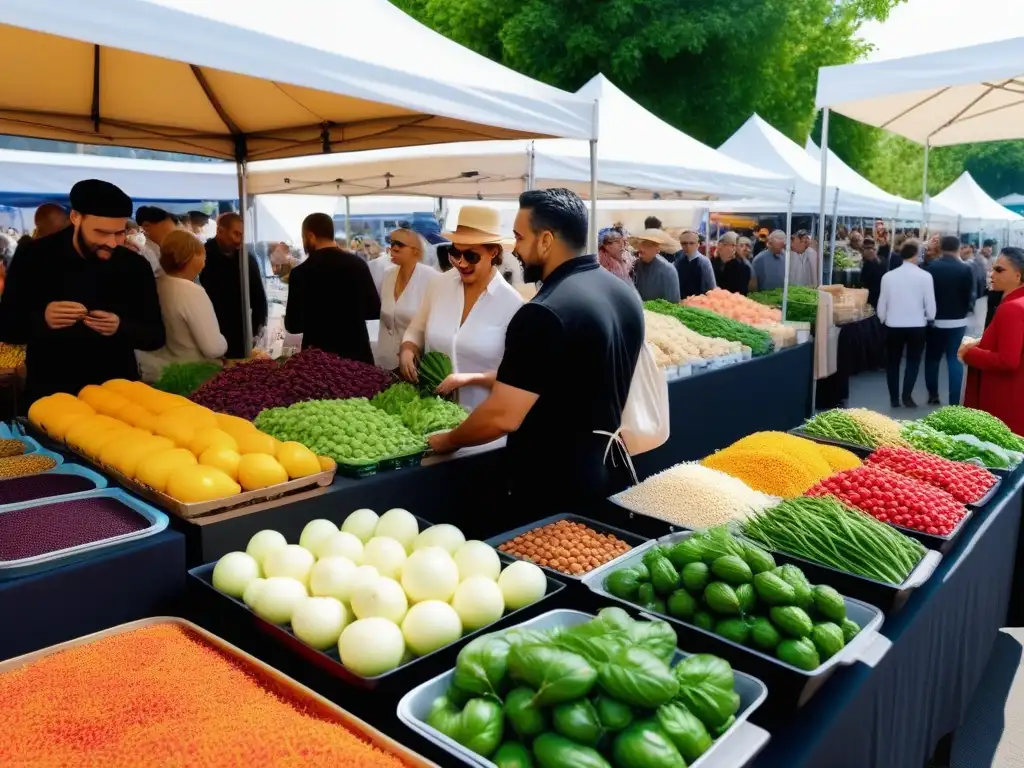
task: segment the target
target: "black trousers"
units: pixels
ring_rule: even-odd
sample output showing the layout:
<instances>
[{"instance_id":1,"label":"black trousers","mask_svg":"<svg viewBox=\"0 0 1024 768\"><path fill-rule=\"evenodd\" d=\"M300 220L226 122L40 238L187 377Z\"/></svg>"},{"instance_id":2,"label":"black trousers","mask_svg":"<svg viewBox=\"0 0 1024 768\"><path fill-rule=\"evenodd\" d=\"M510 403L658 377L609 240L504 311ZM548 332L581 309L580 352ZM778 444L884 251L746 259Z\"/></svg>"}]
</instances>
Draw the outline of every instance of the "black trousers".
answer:
<instances>
[{"instance_id":1,"label":"black trousers","mask_svg":"<svg viewBox=\"0 0 1024 768\"><path fill-rule=\"evenodd\" d=\"M902 398L911 398L916 383L926 342L926 331L925 327L911 328L898 328L886 327L887 364L886 369L888 386L891 402L901 401L899 383L900 366L905 352L907 360L903 381Z\"/></svg>"}]
</instances>

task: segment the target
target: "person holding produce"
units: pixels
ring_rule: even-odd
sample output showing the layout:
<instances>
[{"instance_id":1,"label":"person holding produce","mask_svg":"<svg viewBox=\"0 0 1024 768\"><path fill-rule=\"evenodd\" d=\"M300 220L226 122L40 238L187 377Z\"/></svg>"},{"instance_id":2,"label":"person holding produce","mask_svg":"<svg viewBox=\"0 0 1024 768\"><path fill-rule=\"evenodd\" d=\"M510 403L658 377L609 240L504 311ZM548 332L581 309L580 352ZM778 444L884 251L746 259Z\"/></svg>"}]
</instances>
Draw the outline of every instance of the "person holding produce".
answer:
<instances>
[{"instance_id":1,"label":"person holding produce","mask_svg":"<svg viewBox=\"0 0 1024 768\"><path fill-rule=\"evenodd\" d=\"M684 299L690 296L703 294L715 288L716 284L713 266L708 258L699 252L699 237L697 233L687 229L681 236L680 241L682 249L674 265L678 274L680 297Z\"/></svg>"},{"instance_id":2,"label":"person holding produce","mask_svg":"<svg viewBox=\"0 0 1024 768\"><path fill-rule=\"evenodd\" d=\"M752 266L753 275L752 290L761 291L766 291L783 288L785 279L786 245L786 234L780 230L775 230L768 238L767 247L754 258Z\"/></svg>"},{"instance_id":3,"label":"person holding produce","mask_svg":"<svg viewBox=\"0 0 1024 768\"><path fill-rule=\"evenodd\" d=\"M949 386L948 400L951 405L959 404L963 378L963 367L957 355L961 343L964 337L975 299L975 279L971 268L961 260L959 255L960 241L956 235L946 235L940 239L941 256L926 263L926 268L933 277L937 310L934 323L927 331L925 358L925 378L929 396L928 404L940 404L938 375L940 362L944 358L947 362Z\"/></svg>"},{"instance_id":4,"label":"person holding produce","mask_svg":"<svg viewBox=\"0 0 1024 768\"><path fill-rule=\"evenodd\" d=\"M712 260L716 285L724 290L743 295L747 295L752 272L749 263L737 254L739 236L734 232L728 232L719 239L716 250L716 255Z\"/></svg>"},{"instance_id":5,"label":"person holding produce","mask_svg":"<svg viewBox=\"0 0 1024 768\"><path fill-rule=\"evenodd\" d=\"M423 237L409 229L402 228L390 233L390 259L398 267L385 273L380 294L380 328L375 355L376 364L388 370L395 370L399 364L399 351L406 331L422 303L431 283L440 273L423 262L428 247Z\"/></svg>"},{"instance_id":6,"label":"person holding produce","mask_svg":"<svg viewBox=\"0 0 1024 768\"><path fill-rule=\"evenodd\" d=\"M672 252L678 249L678 244L666 233L661 230L648 229L640 233L637 238L638 257L633 268L633 282L643 300L663 299L677 304L681 299L679 279L672 265L661 255L661 251Z\"/></svg>"},{"instance_id":7,"label":"person holding produce","mask_svg":"<svg viewBox=\"0 0 1024 768\"><path fill-rule=\"evenodd\" d=\"M143 380L149 382L159 379L165 367L173 363L196 362L219 362L227 350L227 341L220 332L215 311L207 293L195 280L205 266L206 252L204 246L192 233L184 230L174 230L163 239L160 251L160 260L163 276L157 279L157 287L164 326L166 330L166 343L162 348L153 352L138 351L137 356Z\"/></svg>"},{"instance_id":8,"label":"person holding produce","mask_svg":"<svg viewBox=\"0 0 1024 768\"><path fill-rule=\"evenodd\" d=\"M980 341L966 343L960 347L958 357L969 367L965 401L965 405L987 412L1000 419L1015 433L1024 435L1024 305L1024 249L1008 247L1002 250L992 269L992 289L1002 292L1003 297L995 313L992 323L985 331Z\"/></svg>"},{"instance_id":9,"label":"person holding produce","mask_svg":"<svg viewBox=\"0 0 1024 768\"><path fill-rule=\"evenodd\" d=\"M132 201L122 190L106 181L91 179L75 183L70 192L72 227L23 245L10 266L0 308L0 340L28 345L26 390L29 403L58 391L75 394L87 384L100 384L113 378L139 379L134 350L153 351L165 345L165 333L155 281L151 267L135 253L123 247L127 221L132 212Z\"/></svg>"},{"instance_id":10,"label":"person holding produce","mask_svg":"<svg viewBox=\"0 0 1024 768\"><path fill-rule=\"evenodd\" d=\"M303 334L303 348L315 348L349 359L373 365L374 360L365 321L380 318L380 302L367 264L359 256L336 247L333 218L323 213L314 213L306 217L302 224L303 247L309 255L306 261L294 268L290 275L288 301L284 324L288 333Z\"/></svg>"},{"instance_id":11,"label":"person holding produce","mask_svg":"<svg viewBox=\"0 0 1024 768\"><path fill-rule=\"evenodd\" d=\"M431 282L417 311L405 333L399 354L400 374L408 381L419 382L417 363L420 357L432 351L440 352L450 359L454 371L437 386L437 393L445 396L458 391L458 402L470 411L486 400L503 354L506 329L512 317L523 304L522 296L499 274L505 238L501 237L498 211L482 206L464 206L459 213L459 221L455 231L443 235L452 242L448 257L454 268Z\"/></svg>"}]
</instances>

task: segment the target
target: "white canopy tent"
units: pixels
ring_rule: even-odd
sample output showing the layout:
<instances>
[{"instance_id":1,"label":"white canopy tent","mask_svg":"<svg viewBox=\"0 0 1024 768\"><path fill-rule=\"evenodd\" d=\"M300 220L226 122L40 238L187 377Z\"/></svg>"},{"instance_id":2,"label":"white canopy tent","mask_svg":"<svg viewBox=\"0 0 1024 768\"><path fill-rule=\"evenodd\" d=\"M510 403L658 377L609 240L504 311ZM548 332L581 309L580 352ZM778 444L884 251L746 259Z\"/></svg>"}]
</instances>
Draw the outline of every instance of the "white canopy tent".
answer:
<instances>
[{"instance_id":1,"label":"white canopy tent","mask_svg":"<svg viewBox=\"0 0 1024 768\"><path fill-rule=\"evenodd\" d=\"M996 202L1004 206L1024 206L1024 194L1013 193L997 199Z\"/></svg>"},{"instance_id":2,"label":"white canopy tent","mask_svg":"<svg viewBox=\"0 0 1024 768\"><path fill-rule=\"evenodd\" d=\"M533 141L503 141L366 152L339 157L265 162L250 167L250 188L257 193L299 192L349 196L385 194L417 194L436 197L477 197L483 199L512 199L531 187L569 186L586 197L590 194L589 150L585 142L551 139ZM682 133L636 103L602 75L597 75L575 94L580 98L600 102L598 199L674 198L679 199L705 199L760 195L786 201L791 179L738 162Z\"/></svg>"},{"instance_id":3,"label":"white canopy tent","mask_svg":"<svg viewBox=\"0 0 1024 768\"><path fill-rule=\"evenodd\" d=\"M1014 222L1024 222L1024 217L1011 211L992 198L979 186L966 170L954 183L932 198L933 207L939 205L956 210L959 214L958 228L963 232L1001 231Z\"/></svg>"}]
</instances>

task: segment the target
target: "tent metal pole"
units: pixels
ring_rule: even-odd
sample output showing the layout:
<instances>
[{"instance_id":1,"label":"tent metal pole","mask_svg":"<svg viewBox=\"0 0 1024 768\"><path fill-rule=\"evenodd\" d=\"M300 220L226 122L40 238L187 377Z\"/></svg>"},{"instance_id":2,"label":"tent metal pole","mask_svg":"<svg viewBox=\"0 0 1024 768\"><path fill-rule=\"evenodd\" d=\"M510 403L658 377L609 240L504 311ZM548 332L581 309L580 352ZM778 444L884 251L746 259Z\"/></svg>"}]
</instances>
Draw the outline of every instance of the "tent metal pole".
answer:
<instances>
[{"instance_id":1,"label":"tent metal pole","mask_svg":"<svg viewBox=\"0 0 1024 768\"><path fill-rule=\"evenodd\" d=\"M247 211L247 163L241 159L237 164L238 192L240 211L243 223L243 237L239 249L240 264L239 268L242 312L244 352L247 358L251 354L253 347L253 334L249 286L249 267L247 243L249 233L244 225ZM256 248L255 231L253 231L253 247Z\"/></svg>"},{"instance_id":2,"label":"tent metal pole","mask_svg":"<svg viewBox=\"0 0 1024 768\"><path fill-rule=\"evenodd\" d=\"M900 205L897 204L895 213L891 223L889 234L890 255L890 259L889 263L891 263L895 241L896 226L899 219L899 211ZM886 265L886 271L888 271L888 262Z\"/></svg>"},{"instance_id":3,"label":"tent metal pole","mask_svg":"<svg viewBox=\"0 0 1024 768\"><path fill-rule=\"evenodd\" d=\"M957 237L960 237L961 231L961 225L962 215L958 214L957 218L956 233Z\"/></svg>"},{"instance_id":4,"label":"tent metal pole","mask_svg":"<svg viewBox=\"0 0 1024 768\"><path fill-rule=\"evenodd\" d=\"M930 143L930 137L926 139L924 146L924 159L922 189L922 205L923 219L921 233L922 240L927 236L929 221L929 208L928 181L929 165Z\"/></svg>"},{"instance_id":5,"label":"tent metal pole","mask_svg":"<svg viewBox=\"0 0 1024 768\"><path fill-rule=\"evenodd\" d=\"M787 207L786 228L786 245L784 267L784 281L782 303L782 319L784 323L787 319L788 297L788 291L790 283L791 246L793 209L795 193L795 189L791 191Z\"/></svg>"},{"instance_id":6,"label":"tent metal pole","mask_svg":"<svg viewBox=\"0 0 1024 768\"><path fill-rule=\"evenodd\" d=\"M528 162L526 186L527 192L535 189L536 185L535 152L535 144L531 140L528 150Z\"/></svg>"},{"instance_id":7,"label":"tent metal pole","mask_svg":"<svg viewBox=\"0 0 1024 768\"><path fill-rule=\"evenodd\" d=\"M346 195L344 198L345 202L345 217L344 221L345 227L346 246L350 246L351 240L351 229L350 220L351 216L350 201L350 196Z\"/></svg>"},{"instance_id":8,"label":"tent metal pole","mask_svg":"<svg viewBox=\"0 0 1024 768\"><path fill-rule=\"evenodd\" d=\"M590 253L596 254L598 250L597 237L598 230L597 223L598 168L597 145L597 139L590 139L590 171L591 175L590 184L590 233L589 237L590 245Z\"/></svg>"},{"instance_id":9,"label":"tent metal pole","mask_svg":"<svg viewBox=\"0 0 1024 768\"><path fill-rule=\"evenodd\" d=\"M840 191L837 187L834 194L832 218L833 222L830 244L830 248L831 258L829 264L828 284L831 285L834 273L835 251L836 235L838 216L838 204Z\"/></svg>"},{"instance_id":10,"label":"tent metal pole","mask_svg":"<svg viewBox=\"0 0 1024 768\"><path fill-rule=\"evenodd\" d=\"M830 108L824 107L822 113L822 123L820 157L820 195L818 240L821 245L825 240L827 180L827 171L829 151L829 130ZM824 261L822 257L819 261L819 285L821 285L824 278Z\"/></svg>"}]
</instances>

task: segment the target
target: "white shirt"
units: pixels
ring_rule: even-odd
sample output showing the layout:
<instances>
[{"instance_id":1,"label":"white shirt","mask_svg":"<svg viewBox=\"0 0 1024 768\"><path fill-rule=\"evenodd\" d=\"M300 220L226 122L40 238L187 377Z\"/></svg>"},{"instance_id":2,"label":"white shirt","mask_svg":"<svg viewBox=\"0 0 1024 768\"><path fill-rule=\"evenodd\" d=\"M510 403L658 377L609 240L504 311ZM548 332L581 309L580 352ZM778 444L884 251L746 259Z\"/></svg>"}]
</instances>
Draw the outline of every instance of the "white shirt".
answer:
<instances>
[{"instance_id":1,"label":"white shirt","mask_svg":"<svg viewBox=\"0 0 1024 768\"><path fill-rule=\"evenodd\" d=\"M144 257L146 258L154 272L154 275L157 279L165 275L164 271L160 263L160 247L153 241L147 237L144 245L141 250Z\"/></svg>"},{"instance_id":2,"label":"white shirt","mask_svg":"<svg viewBox=\"0 0 1024 768\"><path fill-rule=\"evenodd\" d=\"M431 282L420 308L405 333L404 341L415 343L422 353L436 350L448 355L456 373L483 373L497 369L503 356L506 329L512 317L525 302L519 293L494 269L488 286L472 308L464 323L460 324L465 304L464 290L459 272L454 269L440 275ZM458 390L459 403L471 411L488 397L489 389L478 386L467 386Z\"/></svg>"},{"instance_id":3,"label":"white shirt","mask_svg":"<svg viewBox=\"0 0 1024 768\"><path fill-rule=\"evenodd\" d=\"M147 381L155 381L160 375L164 367L170 363L195 362L206 360L215 361L224 356L227 350L227 341L220 331L218 322L212 303L202 285L181 278L164 275L156 280L166 338L165 346L153 352L136 351L143 379Z\"/></svg>"},{"instance_id":4,"label":"white shirt","mask_svg":"<svg viewBox=\"0 0 1024 768\"><path fill-rule=\"evenodd\" d=\"M400 297L396 301L395 292L399 269L395 268L386 271L381 289L381 307L380 322L375 353L375 364L388 370L398 368L400 347L406 331L420 307L431 283L440 273L422 263L417 263L411 277Z\"/></svg>"},{"instance_id":5,"label":"white shirt","mask_svg":"<svg viewBox=\"0 0 1024 768\"><path fill-rule=\"evenodd\" d=\"M395 266L391 259L389 254L383 253L376 258L368 262L368 267L371 273L374 283L379 295L381 294L384 277L387 271Z\"/></svg>"},{"instance_id":6,"label":"white shirt","mask_svg":"<svg viewBox=\"0 0 1024 768\"><path fill-rule=\"evenodd\" d=\"M812 248L808 247L802 254L791 250L790 255L790 285L813 287L817 287L818 281L818 267L816 251Z\"/></svg>"},{"instance_id":7,"label":"white shirt","mask_svg":"<svg viewBox=\"0 0 1024 768\"><path fill-rule=\"evenodd\" d=\"M936 302L932 275L911 262L905 261L900 267L885 274L882 279L879 299L876 312L881 322L891 328L922 328L935 319L936 313Z\"/></svg>"}]
</instances>

